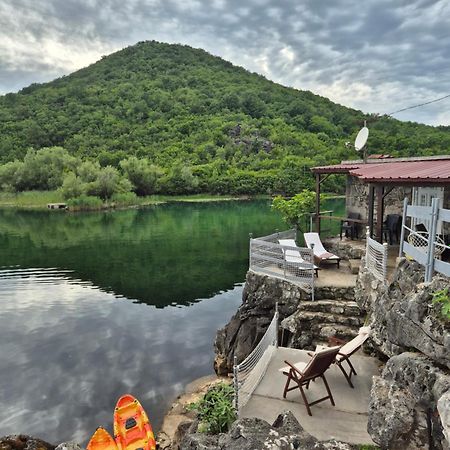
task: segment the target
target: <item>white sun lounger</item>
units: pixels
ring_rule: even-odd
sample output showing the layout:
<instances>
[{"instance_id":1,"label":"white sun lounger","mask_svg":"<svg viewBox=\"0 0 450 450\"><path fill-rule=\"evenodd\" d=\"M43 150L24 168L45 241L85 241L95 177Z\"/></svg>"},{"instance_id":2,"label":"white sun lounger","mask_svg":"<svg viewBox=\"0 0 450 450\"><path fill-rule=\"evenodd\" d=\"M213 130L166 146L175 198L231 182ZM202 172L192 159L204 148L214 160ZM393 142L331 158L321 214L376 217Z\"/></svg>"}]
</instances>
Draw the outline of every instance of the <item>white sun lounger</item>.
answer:
<instances>
[{"instance_id":1,"label":"white sun lounger","mask_svg":"<svg viewBox=\"0 0 450 450\"><path fill-rule=\"evenodd\" d=\"M299 250L289 249L283 249L283 254L286 262L294 264L300 269L311 269L311 264L303 259ZM298 248L296 244L294 239L280 239L278 241L280 245L289 247L293 247ZM319 268L316 265L312 264L315 273L317 277Z\"/></svg>"},{"instance_id":2,"label":"white sun lounger","mask_svg":"<svg viewBox=\"0 0 450 450\"><path fill-rule=\"evenodd\" d=\"M314 232L309 233L304 233L304 239L306 244L308 248L312 248L313 244L313 249L314 255L320 262L325 261L336 262L339 269L340 257L334 254L329 252L324 248L320 238L319 234Z\"/></svg>"}]
</instances>

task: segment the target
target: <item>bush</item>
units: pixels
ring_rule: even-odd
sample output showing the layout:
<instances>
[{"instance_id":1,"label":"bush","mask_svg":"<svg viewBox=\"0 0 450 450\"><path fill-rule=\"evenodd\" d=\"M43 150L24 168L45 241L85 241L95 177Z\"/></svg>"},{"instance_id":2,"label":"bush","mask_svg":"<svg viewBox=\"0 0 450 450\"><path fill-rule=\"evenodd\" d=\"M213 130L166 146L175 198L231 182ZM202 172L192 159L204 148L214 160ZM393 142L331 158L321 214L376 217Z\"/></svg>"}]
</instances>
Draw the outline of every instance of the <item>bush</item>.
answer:
<instances>
[{"instance_id":1,"label":"bush","mask_svg":"<svg viewBox=\"0 0 450 450\"><path fill-rule=\"evenodd\" d=\"M117 193L129 192L132 188L131 182L122 176L117 169L111 166L106 166L108 167L101 168L98 172L96 180L88 185L87 192L90 195L99 197L105 200L110 198Z\"/></svg>"},{"instance_id":2,"label":"bush","mask_svg":"<svg viewBox=\"0 0 450 450\"><path fill-rule=\"evenodd\" d=\"M162 170L156 166L149 164L148 160L131 157L120 162L120 166L124 172L129 181L132 183L134 192L140 196L144 196L154 194L157 188L158 182L162 175Z\"/></svg>"},{"instance_id":3,"label":"bush","mask_svg":"<svg viewBox=\"0 0 450 450\"><path fill-rule=\"evenodd\" d=\"M118 205L135 205L137 202L137 195L133 192L126 192L122 193L117 193L112 195L111 200L114 203Z\"/></svg>"},{"instance_id":4,"label":"bush","mask_svg":"<svg viewBox=\"0 0 450 450\"><path fill-rule=\"evenodd\" d=\"M103 202L99 197L85 195L83 194L78 197L69 199L67 202L68 207L72 210L77 211L99 210L103 208Z\"/></svg>"},{"instance_id":5,"label":"bush","mask_svg":"<svg viewBox=\"0 0 450 450\"><path fill-rule=\"evenodd\" d=\"M440 312L442 317L447 320L450 320L450 296L449 289L447 286L446 288L436 291L432 294L433 298L432 303L441 306L441 308Z\"/></svg>"},{"instance_id":6,"label":"bush","mask_svg":"<svg viewBox=\"0 0 450 450\"><path fill-rule=\"evenodd\" d=\"M76 176L73 172L69 172L64 179L63 184L60 190L65 200L78 197L86 193L87 188L86 184L84 184L80 178Z\"/></svg>"},{"instance_id":7,"label":"bush","mask_svg":"<svg viewBox=\"0 0 450 450\"><path fill-rule=\"evenodd\" d=\"M234 391L232 385L222 383L210 388L203 398L197 402L190 405L190 409L197 411L199 422L199 431L214 434L227 432L230 426L236 418L236 413L233 407L233 403Z\"/></svg>"}]
</instances>

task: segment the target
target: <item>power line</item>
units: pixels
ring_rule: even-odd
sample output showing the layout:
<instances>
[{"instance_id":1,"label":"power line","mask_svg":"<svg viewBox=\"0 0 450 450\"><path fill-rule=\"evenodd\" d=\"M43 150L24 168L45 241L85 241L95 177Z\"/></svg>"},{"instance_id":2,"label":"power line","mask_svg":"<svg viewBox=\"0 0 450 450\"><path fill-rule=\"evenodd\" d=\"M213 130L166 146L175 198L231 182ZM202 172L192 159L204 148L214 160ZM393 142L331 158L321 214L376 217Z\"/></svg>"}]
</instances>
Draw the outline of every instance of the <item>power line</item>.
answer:
<instances>
[{"instance_id":1,"label":"power line","mask_svg":"<svg viewBox=\"0 0 450 450\"><path fill-rule=\"evenodd\" d=\"M450 94L444 96L430 101L415 105L404 108L387 114L388 116L392 116L394 114L405 111L411 109L416 108L433 103L443 100L450 97Z\"/></svg>"}]
</instances>

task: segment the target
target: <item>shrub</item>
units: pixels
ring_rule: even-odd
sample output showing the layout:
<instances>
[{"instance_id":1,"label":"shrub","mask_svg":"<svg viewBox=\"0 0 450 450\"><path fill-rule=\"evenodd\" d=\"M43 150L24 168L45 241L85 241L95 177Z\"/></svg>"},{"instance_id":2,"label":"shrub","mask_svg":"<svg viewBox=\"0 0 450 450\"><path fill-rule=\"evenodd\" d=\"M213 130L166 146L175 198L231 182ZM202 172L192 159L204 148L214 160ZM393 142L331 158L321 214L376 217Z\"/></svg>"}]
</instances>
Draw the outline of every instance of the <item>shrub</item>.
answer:
<instances>
[{"instance_id":1,"label":"shrub","mask_svg":"<svg viewBox=\"0 0 450 450\"><path fill-rule=\"evenodd\" d=\"M103 201L98 197L85 195L83 194L78 197L69 199L67 202L68 207L72 210L77 211L82 211L95 210L102 209L103 205Z\"/></svg>"},{"instance_id":2,"label":"shrub","mask_svg":"<svg viewBox=\"0 0 450 450\"><path fill-rule=\"evenodd\" d=\"M132 187L130 181L123 177L115 167L109 166L99 169L96 180L88 185L87 193L93 196L97 196L105 200L111 198L113 194L127 192L131 191Z\"/></svg>"},{"instance_id":3,"label":"shrub","mask_svg":"<svg viewBox=\"0 0 450 450\"><path fill-rule=\"evenodd\" d=\"M134 192L139 196L143 196L152 194L156 192L158 181L162 175L161 169L156 166L152 165L145 159L139 159L135 157L131 157L120 162L120 166L124 172L129 181L132 183Z\"/></svg>"},{"instance_id":4,"label":"shrub","mask_svg":"<svg viewBox=\"0 0 450 450\"><path fill-rule=\"evenodd\" d=\"M137 202L137 195L133 192L125 192L121 193L112 194L111 201L118 205L135 205Z\"/></svg>"},{"instance_id":5,"label":"shrub","mask_svg":"<svg viewBox=\"0 0 450 450\"><path fill-rule=\"evenodd\" d=\"M446 287L446 288L436 291L432 294L433 298L432 303L441 306L441 310L440 312L442 317L447 320L450 320L450 298L449 287Z\"/></svg>"},{"instance_id":6,"label":"shrub","mask_svg":"<svg viewBox=\"0 0 450 450\"><path fill-rule=\"evenodd\" d=\"M60 190L65 200L78 197L86 193L87 187L80 178L76 176L73 172L69 172L64 179L63 184Z\"/></svg>"},{"instance_id":7,"label":"shrub","mask_svg":"<svg viewBox=\"0 0 450 450\"><path fill-rule=\"evenodd\" d=\"M199 431L214 434L227 432L230 426L236 418L236 414L233 405L233 401L234 391L232 385L221 383L208 390L204 397L197 402L190 405L190 409L194 410L197 412L200 423L199 426Z\"/></svg>"}]
</instances>

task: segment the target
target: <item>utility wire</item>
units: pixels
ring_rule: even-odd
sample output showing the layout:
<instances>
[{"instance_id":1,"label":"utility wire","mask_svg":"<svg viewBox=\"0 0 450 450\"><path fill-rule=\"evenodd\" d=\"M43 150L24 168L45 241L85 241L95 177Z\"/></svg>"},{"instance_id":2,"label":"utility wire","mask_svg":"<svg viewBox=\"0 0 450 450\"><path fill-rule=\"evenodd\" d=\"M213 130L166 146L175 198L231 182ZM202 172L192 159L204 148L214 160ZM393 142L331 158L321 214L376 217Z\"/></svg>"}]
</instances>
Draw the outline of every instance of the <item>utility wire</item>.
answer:
<instances>
[{"instance_id":1,"label":"utility wire","mask_svg":"<svg viewBox=\"0 0 450 450\"><path fill-rule=\"evenodd\" d=\"M411 109L416 108L433 103L443 100L450 97L450 94L449 94L439 98L435 99L430 101L415 105L404 108L387 114L387 116L391 116L394 114L405 111Z\"/></svg>"}]
</instances>

